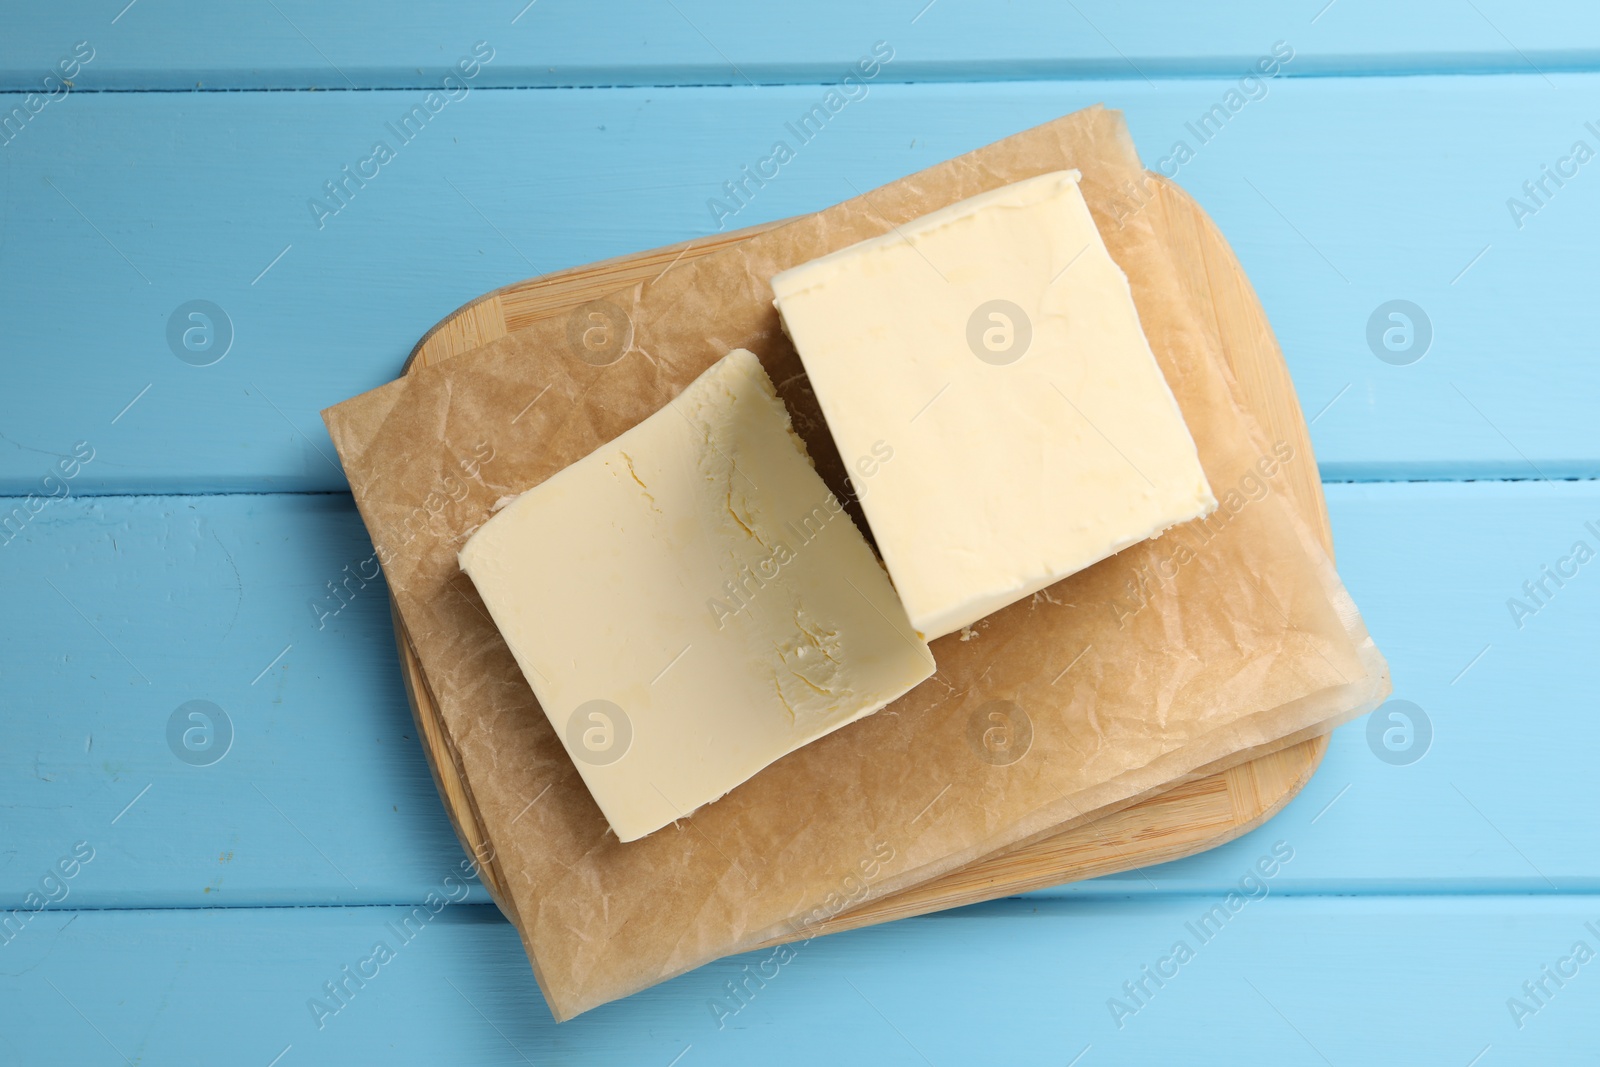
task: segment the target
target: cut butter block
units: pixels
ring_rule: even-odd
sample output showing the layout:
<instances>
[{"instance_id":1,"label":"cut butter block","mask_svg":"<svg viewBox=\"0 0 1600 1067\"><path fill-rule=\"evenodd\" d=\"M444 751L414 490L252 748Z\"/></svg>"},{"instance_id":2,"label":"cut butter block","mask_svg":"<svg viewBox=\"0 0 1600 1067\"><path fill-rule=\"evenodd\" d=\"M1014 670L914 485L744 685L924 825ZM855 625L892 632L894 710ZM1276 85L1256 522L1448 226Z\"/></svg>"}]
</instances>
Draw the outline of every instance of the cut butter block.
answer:
<instances>
[{"instance_id":1,"label":"cut butter block","mask_svg":"<svg viewBox=\"0 0 1600 1067\"><path fill-rule=\"evenodd\" d=\"M1216 504L1182 415L1144 336L1126 278L1107 252L1078 186L1078 171L1062 171L1028 179L960 202L870 239L774 276L775 304L800 355L839 451L852 472L873 535L914 627L930 639L954 631L1148 537L1210 512ZM866 460L893 451L887 463Z\"/></svg>"},{"instance_id":2,"label":"cut butter block","mask_svg":"<svg viewBox=\"0 0 1600 1067\"><path fill-rule=\"evenodd\" d=\"M814 470L767 375L753 354L738 349L714 365L664 408L611 442L520 495L474 532L459 558L610 826L622 841L636 840L720 797L782 756L889 703L934 673L934 663L864 537Z\"/></svg>"}]
</instances>

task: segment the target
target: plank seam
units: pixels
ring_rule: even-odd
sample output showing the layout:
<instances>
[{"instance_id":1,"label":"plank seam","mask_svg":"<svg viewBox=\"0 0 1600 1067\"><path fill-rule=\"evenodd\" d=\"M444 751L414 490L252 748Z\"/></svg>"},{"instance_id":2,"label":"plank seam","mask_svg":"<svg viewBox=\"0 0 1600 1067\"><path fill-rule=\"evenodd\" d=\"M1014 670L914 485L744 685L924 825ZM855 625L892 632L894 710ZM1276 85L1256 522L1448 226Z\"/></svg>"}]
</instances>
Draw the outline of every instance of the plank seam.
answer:
<instances>
[{"instance_id":1,"label":"plank seam","mask_svg":"<svg viewBox=\"0 0 1600 1067\"><path fill-rule=\"evenodd\" d=\"M1117 891L1060 893L1050 889L996 898L907 918L922 919L953 918L985 910L1013 912L1020 903L1033 911L1062 910L1084 904L1123 903L1131 906L1146 901L1210 900L1225 896L1236 888L1231 883L1211 889L1191 888L1159 889L1152 891ZM1308 900L1419 901L1428 899L1502 903L1523 902L1535 899L1574 901L1593 900L1600 908L1600 890L1558 890L1531 888L1524 891L1475 891L1468 887L1453 889L1430 887L1408 891L1389 889L1378 891L1353 887L1336 890L1299 890L1292 888L1273 888L1270 898ZM358 903L300 903L233 905L220 904L117 907L51 907L50 914L208 912L226 913L295 911L300 910L347 911L414 908L427 904L420 899L412 901ZM489 914L500 916L499 908L490 901L465 901L452 905L452 913L472 912L478 920Z\"/></svg>"},{"instance_id":2,"label":"plank seam","mask_svg":"<svg viewBox=\"0 0 1600 1067\"><path fill-rule=\"evenodd\" d=\"M121 499L158 499L162 498L189 499L216 497L352 497L348 490L335 489L319 490L226 490L183 492L116 492L80 491L69 497L50 497L57 502L72 499L116 500ZM1495 485L1521 483L1538 483L1549 484L1566 483L1586 485L1600 483L1600 476L1576 476L1560 478L1529 477L1463 477L1363 479L1359 478L1321 478L1323 486L1338 485ZM9 502L40 498L39 494L0 492L0 513L7 511Z\"/></svg>"},{"instance_id":3,"label":"plank seam","mask_svg":"<svg viewBox=\"0 0 1600 1067\"><path fill-rule=\"evenodd\" d=\"M900 66L912 74L875 80L874 85L1013 84L1075 82L1147 82L1232 81L1254 61L1243 57L1196 67L1167 67L1161 61L1138 60L1145 74L1130 70L1049 65L1014 73L1019 61L1000 61L958 69L932 63L926 71L915 71L915 61ZM1370 67L1330 65L1318 68L1312 60L1292 72L1285 70L1275 78L1295 80L1362 80L1380 78L1443 77L1540 77L1556 74L1589 75L1600 73L1600 54L1573 61L1535 57L1532 64L1514 58L1476 64L1456 62L1402 64ZM508 92L702 89L829 88L838 84L838 77L831 67L785 78L757 71L753 80L701 80L691 73L676 81L630 81L596 77L564 83L486 84L474 86L474 92ZM433 82L398 80L392 83L360 86L322 84L315 81L295 85L82 86L73 87L72 94L336 93L409 92L432 87ZM0 88L0 97L37 94L36 87ZM0 84L31 74L18 69L0 72Z\"/></svg>"}]
</instances>

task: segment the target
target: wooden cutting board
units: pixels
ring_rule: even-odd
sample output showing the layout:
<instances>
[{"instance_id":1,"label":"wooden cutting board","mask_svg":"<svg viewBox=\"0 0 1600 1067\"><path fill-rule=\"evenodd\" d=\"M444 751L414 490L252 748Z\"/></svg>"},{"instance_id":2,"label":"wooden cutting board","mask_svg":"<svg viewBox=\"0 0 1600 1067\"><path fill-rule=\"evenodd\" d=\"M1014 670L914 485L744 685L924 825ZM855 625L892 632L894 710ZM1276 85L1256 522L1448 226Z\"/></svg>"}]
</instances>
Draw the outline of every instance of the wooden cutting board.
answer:
<instances>
[{"instance_id":1,"label":"wooden cutting board","mask_svg":"<svg viewBox=\"0 0 1600 1067\"><path fill-rule=\"evenodd\" d=\"M804 937L874 924L1177 859L1230 841L1274 816L1307 782L1327 749L1325 735L1188 782L1068 830L985 858L910 889L869 902L809 928ZM1152 199L1144 206L1165 238L1183 283L1218 334L1245 404L1273 439L1292 442L1297 457L1284 467L1292 500L1332 553L1327 514L1308 432L1282 356L1262 308L1229 246L1204 211L1175 184L1150 174ZM733 246L782 221L588 265L512 285L472 301L438 323L415 347L403 369L444 361L547 317L564 316L580 304L658 275L677 264ZM444 806L470 854L486 855L487 839L404 625L395 611L397 639L408 696ZM481 876L492 897L515 923L491 864L482 865Z\"/></svg>"}]
</instances>

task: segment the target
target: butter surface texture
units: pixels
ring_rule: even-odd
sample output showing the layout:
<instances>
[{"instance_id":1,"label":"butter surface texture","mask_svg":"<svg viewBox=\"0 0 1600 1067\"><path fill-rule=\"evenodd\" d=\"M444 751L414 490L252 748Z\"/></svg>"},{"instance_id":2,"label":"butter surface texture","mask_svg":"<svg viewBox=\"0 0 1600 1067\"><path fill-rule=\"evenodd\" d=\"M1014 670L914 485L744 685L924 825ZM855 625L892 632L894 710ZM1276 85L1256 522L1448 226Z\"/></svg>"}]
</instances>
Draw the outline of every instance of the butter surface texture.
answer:
<instances>
[{"instance_id":1,"label":"butter surface texture","mask_svg":"<svg viewBox=\"0 0 1600 1067\"><path fill-rule=\"evenodd\" d=\"M892 446L894 459L857 485L870 528L913 624L929 639L950 633L1148 537L1211 511L1216 505L1180 410L1144 336L1125 276L1108 253L1078 186L1078 171L1062 171L1031 178L966 200L774 277L772 283L785 327L796 345L838 448L849 468L878 441Z\"/></svg>"},{"instance_id":2,"label":"butter surface texture","mask_svg":"<svg viewBox=\"0 0 1600 1067\"><path fill-rule=\"evenodd\" d=\"M880 708L933 674L934 664L865 539L814 470L767 375L754 355L738 349L708 370L668 405L613 441L514 499L470 537L459 558L611 827L622 841L638 839L718 798L788 752Z\"/></svg>"}]
</instances>

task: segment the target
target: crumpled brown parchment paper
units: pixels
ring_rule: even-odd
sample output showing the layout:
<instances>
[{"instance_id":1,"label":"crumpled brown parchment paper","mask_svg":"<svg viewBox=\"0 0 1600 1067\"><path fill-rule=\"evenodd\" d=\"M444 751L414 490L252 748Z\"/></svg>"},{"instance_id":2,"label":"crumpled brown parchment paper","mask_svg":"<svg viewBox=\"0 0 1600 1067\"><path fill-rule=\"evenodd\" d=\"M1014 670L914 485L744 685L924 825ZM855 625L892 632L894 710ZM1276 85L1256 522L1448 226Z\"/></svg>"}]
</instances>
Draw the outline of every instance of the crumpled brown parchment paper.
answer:
<instances>
[{"instance_id":1,"label":"crumpled brown parchment paper","mask_svg":"<svg viewBox=\"0 0 1600 1067\"><path fill-rule=\"evenodd\" d=\"M324 412L396 602L448 727L539 983L559 1020L766 940L849 891L853 904L897 890L1177 781L1319 733L1375 706L1388 690L1387 670L1327 557L1281 493L1270 491L1273 446L1235 403L1227 372L1192 313L1150 220L1120 206L1143 172L1120 114L1095 107L1040 126L692 262L556 320L537 323L476 351L412 373ZM843 469L770 301L772 274L963 198L1037 173L1075 167L1112 255L1129 277L1145 330L1185 414L1221 508L1213 518L1169 531L981 621L970 641L953 634L934 643L938 674L884 710L792 754L685 821L624 846L611 833L455 559L462 542L502 498L532 486L649 415L730 349L746 346L763 358L824 478L844 499ZM997 757L991 729L1010 738Z\"/></svg>"}]
</instances>

